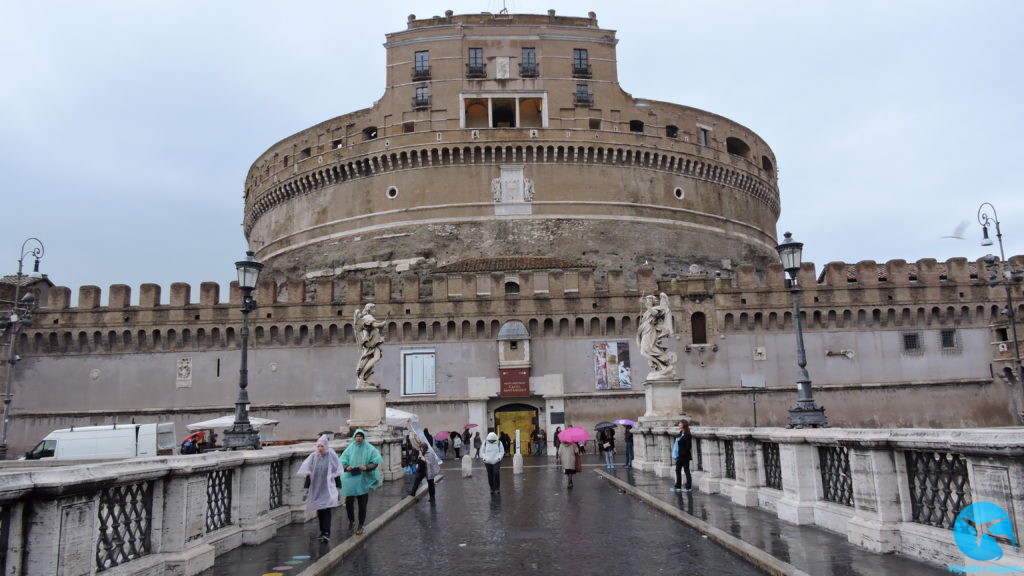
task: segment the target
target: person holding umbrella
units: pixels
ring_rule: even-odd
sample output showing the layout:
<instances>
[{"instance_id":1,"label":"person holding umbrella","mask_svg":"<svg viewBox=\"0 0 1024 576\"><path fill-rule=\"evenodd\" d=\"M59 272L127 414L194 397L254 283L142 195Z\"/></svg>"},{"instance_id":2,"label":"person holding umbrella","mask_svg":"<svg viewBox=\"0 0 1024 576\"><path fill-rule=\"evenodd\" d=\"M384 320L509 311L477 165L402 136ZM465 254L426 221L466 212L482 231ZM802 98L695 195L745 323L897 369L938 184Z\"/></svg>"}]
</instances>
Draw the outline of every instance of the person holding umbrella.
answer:
<instances>
[{"instance_id":1,"label":"person holding umbrella","mask_svg":"<svg viewBox=\"0 0 1024 576\"><path fill-rule=\"evenodd\" d=\"M631 468L631 463L634 456L634 443L632 430L632 426L627 424L628 425L624 425L625 430L624 433L625 455L626 461L624 467L628 469Z\"/></svg>"},{"instance_id":2,"label":"person holding umbrella","mask_svg":"<svg viewBox=\"0 0 1024 576\"><path fill-rule=\"evenodd\" d=\"M606 467L610 469L614 468L613 460L614 458L614 432L615 424L608 422L601 422L595 428L599 431L598 440L598 447L604 455Z\"/></svg>"},{"instance_id":3,"label":"person holding umbrella","mask_svg":"<svg viewBox=\"0 0 1024 576\"><path fill-rule=\"evenodd\" d=\"M567 486L568 490L573 488L573 476L580 471L578 469L580 457L578 445L574 442L561 442L558 451L558 456L568 481Z\"/></svg>"},{"instance_id":4,"label":"person holding umbrella","mask_svg":"<svg viewBox=\"0 0 1024 576\"><path fill-rule=\"evenodd\" d=\"M325 543L330 538L332 509L338 505L338 488L336 481L341 472L341 466L337 455L328 445L328 437L325 433L317 440L315 450L304 460L299 469L297 475L306 477L305 485L306 491L306 509L310 511L316 510L320 532L319 539Z\"/></svg>"},{"instance_id":5,"label":"person holding umbrella","mask_svg":"<svg viewBox=\"0 0 1024 576\"><path fill-rule=\"evenodd\" d=\"M355 532L358 536L363 534L369 492L380 487L381 483L381 473L379 469L382 459L380 452L365 439L365 432L361 429L356 429L352 441L342 454L340 460L344 473L342 481L342 486L350 533L355 525L354 507L358 502L358 527Z\"/></svg>"}]
</instances>

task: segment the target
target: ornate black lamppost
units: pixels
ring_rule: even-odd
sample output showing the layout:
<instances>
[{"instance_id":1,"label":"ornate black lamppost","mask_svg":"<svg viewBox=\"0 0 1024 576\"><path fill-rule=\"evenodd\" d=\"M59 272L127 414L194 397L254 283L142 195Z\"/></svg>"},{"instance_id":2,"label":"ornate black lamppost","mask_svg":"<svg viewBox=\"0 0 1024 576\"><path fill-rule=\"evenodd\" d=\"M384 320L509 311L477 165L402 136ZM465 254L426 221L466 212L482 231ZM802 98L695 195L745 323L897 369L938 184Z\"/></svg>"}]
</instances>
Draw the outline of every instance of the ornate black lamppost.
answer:
<instances>
[{"instance_id":1,"label":"ornate black lamppost","mask_svg":"<svg viewBox=\"0 0 1024 576\"><path fill-rule=\"evenodd\" d=\"M783 241L777 248L783 267L791 278L787 282L791 292L794 311L794 323L797 340L797 361L799 368L797 383L798 387L798 401L790 410L787 427L793 428L816 427L829 427L823 407L817 406L813 400L811 382L806 366L806 356L803 339L799 303L799 290L797 278L801 265L802 251L803 244L793 240L790 232L785 232Z\"/></svg>"},{"instance_id":2,"label":"ornate black lamppost","mask_svg":"<svg viewBox=\"0 0 1024 576\"><path fill-rule=\"evenodd\" d=\"M252 291L256 286L263 264L255 260L253 251L247 251L247 259L235 263L238 274L238 283L243 296L242 308L243 322L241 333L241 354L239 392L235 407L234 422L231 428L225 431L223 445L225 449L236 449L240 448L259 449L260 445L259 433L251 425L248 414L249 404L247 389L247 353L249 332L248 327L248 314L257 308L257 303L252 297Z\"/></svg>"},{"instance_id":3,"label":"ornate black lamppost","mask_svg":"<svg viewBox=\"0 0 1024 576\"><path fill-rule=\"evenodd\" d=\"M988 226L994 224L1000 252L999 260L992 254L986 255L983 259L989 274L988 284L992 287L1003 284L1006 290L1007 306L1002 312L1007 318L1010 326L1014 352L1014 369L1011 369L1011 375L1015 371L1016 382L1020 384L1024 375L1024 369L1021 362L1020 348L1015 318L1016 314L1013 298L1014 284L1019 286L1024 278L1024 271L1013 267L1006 261L1004 251L1000 224L995 207L991 203L985 202L978 209L978 220L983 228L983 235L982 246L992 246L993 242L989 236ZM1024 409L1024 391L1022 391L1022 401L1021 408ZM992 217L986 210L986 206L991 211Z\"/></svg>"},{"instance_id":4,"label":"ornate black lamppost","mask_svg":"<svg viewBox=\"0 0 1024 576\"><path fill-rule=\"evenodd\" d=\"M10 404L13 396L13 381L15 365L20 359L17 353L18 336L22 327L32 322L32 311L36 305L35 296L30 292L21 297L20 293L25 277L23 273L23 261L26 256L31 256L35 259L32 277L40 277L39 270L40 261L45 252L45 247L39 239L33 237L25 240L21 247L15 284L13 300L3 304L10 304L11 308L0 313L0 327L3 331L4 338L2 343L7 346L5 359L6 371L3 393L3 410L2 431L0 431L0 460L6 459Z\"/></svg>"}]
</instances>

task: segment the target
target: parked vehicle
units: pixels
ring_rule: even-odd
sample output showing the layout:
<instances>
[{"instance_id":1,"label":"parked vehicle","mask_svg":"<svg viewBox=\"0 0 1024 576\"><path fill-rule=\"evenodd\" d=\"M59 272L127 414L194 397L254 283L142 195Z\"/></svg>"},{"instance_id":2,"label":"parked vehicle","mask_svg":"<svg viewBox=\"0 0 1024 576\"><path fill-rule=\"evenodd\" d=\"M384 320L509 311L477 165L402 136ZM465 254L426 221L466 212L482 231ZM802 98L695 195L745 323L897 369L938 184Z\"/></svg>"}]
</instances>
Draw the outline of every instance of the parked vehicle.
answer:
<instances>
[{"instance_id":1,"label":"parked vehicle","mask_svg":"<svg viewBox=\"0 0 1024 576\"><path fill-rule=\"evenodd\" d=\"M31 450L26 453L25 460L47 459L107 459L167 455L171 455L177 444L174 423L151 423L149 424L122 424L98 426L77 427L52 431Z\"/></svg>"}]
</instances>

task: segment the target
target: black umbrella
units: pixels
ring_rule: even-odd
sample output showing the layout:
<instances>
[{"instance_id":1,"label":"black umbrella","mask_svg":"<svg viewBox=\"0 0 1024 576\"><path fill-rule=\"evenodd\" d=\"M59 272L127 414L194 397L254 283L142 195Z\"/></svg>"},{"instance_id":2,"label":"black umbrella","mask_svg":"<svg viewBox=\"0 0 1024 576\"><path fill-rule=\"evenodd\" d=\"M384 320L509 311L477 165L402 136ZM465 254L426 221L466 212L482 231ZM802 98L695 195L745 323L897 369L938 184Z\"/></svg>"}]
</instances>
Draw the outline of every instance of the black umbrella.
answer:
<instances>
[{"instance_id":1,"label":"black umbrella","mask_svg":"<svg viewBox=\"0 0 1024 576\"><path fill-rule=\"evenodd\" d=\"M611 422L604 421L599 423L595 426L595 430L600 430L608 428L615 428L617 425Z\"/></svg>"}]
</instances>

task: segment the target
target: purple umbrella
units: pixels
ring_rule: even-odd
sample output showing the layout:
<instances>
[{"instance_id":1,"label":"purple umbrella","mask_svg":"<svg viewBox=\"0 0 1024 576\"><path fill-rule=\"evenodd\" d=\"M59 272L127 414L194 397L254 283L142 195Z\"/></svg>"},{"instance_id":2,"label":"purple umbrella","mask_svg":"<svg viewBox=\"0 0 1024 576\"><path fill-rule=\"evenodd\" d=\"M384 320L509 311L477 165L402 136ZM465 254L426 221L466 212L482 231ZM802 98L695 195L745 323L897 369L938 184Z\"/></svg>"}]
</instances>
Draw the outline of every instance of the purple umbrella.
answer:
<instances>
[{"instance_id":1,"label":"purple umbrella","mask_svg":"<svg viewBox=\"0 0 1024 576\"><path fill-rule=\"evenodd\" d=\"M615 424L623 426L636 426L636 423L634 421L627 419L619 419L613 421Z\"/></svg>"}]
</instances>

